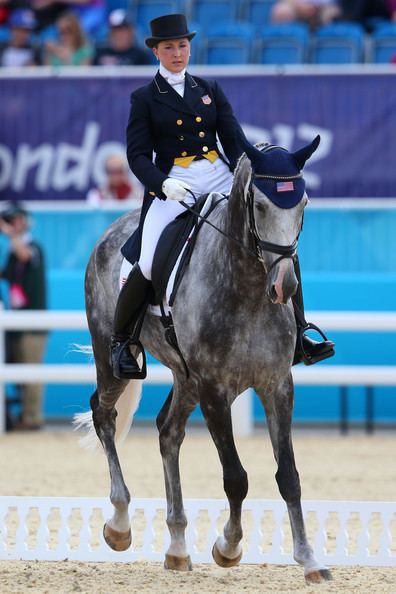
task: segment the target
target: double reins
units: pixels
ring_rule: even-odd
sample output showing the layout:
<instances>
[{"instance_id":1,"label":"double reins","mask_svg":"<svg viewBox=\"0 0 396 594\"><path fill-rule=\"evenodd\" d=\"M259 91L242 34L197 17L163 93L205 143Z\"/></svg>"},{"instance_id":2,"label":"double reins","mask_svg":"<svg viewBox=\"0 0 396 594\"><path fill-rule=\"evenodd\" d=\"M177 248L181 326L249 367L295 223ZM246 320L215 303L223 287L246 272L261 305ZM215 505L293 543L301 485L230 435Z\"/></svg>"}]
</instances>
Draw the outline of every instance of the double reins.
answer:
<instances>
[{"instance_id":1,"label":"double reins","mask_svg":"<svg viewBox=\"0 0 396 594\"><path fill-rule=\"evenodd\" d=\"M222 235L236 244L250 255L256 258L258 254L253 250L246 246L240 241L221 229L215 225L204 216L197 212L191 207L183 201L179 202L184 208L188 210L203 222L207 223L209 225ZM197 202L197 198L195 194L191 190L187 190L192 196L196 203ZM215 207L222 201L226 199L226 196L224 196L216 202Z\"/></svg>"}]
</instances>

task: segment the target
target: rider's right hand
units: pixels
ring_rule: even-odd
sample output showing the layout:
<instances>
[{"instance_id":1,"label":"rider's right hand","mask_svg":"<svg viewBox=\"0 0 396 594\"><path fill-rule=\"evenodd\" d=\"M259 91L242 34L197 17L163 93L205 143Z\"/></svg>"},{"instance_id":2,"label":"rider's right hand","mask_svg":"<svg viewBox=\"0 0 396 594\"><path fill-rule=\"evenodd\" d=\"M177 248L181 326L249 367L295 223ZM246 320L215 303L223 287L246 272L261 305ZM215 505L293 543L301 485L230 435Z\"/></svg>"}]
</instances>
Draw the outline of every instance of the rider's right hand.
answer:
<instances>
[{"instance_id":1,"label":"rider's right hand","mask_svg":"<svg viewBox=\"0 0 396 594\"><path fill-rule=\"evenodd\" d=\"M191 187L186 183L174 178L167 178L162 185L162 190L168 199L182 201L185 199L187 192Z\"/></svg>"}]
</instances>

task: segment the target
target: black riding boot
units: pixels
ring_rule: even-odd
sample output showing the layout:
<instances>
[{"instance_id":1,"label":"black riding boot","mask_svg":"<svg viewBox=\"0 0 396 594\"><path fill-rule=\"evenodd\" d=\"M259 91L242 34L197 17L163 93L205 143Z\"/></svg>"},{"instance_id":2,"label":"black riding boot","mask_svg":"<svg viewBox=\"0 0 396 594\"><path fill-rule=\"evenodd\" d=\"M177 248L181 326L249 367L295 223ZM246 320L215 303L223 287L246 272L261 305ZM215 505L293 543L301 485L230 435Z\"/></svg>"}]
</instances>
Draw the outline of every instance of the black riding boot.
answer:
<instances>
[{"instance_id":1,"label":"black riding boot","mask_svg":"<svg viewBox=\"0 0 396 594\"><path fill-rule=\"evenodd\" d=\"M143 275L138 264L135 264L119 294L114 317L114 334L111 338L111 359L114 376L119 379L142 379L145 375L139 367L135 357L131 354L129 344L137 344L139 329L136 325L141 322L144 315L148 300L148 295L151 284Z\"/></svg>"},{"instance_id":2,"label":"black riding boot","mask_svg":"<svg viewBox=\"0 0 396 594\"><path fill-rule=\"evenodd\" d=\"M335 354L334 348L335 344L327 339L323 332L315 325L306 322L304 314L304 306L301 279L301 275L298 258L296 255L294 263L296 276L299 283L296 294L292 297L292 301L294 309L297 327L297 335L296 346L293 365L302 362L306 365L310 365L331 357ZM324 340L320 342L311 339L304 333L310 329L316 330L322 336Z\"/></svg>"}]
</instances>

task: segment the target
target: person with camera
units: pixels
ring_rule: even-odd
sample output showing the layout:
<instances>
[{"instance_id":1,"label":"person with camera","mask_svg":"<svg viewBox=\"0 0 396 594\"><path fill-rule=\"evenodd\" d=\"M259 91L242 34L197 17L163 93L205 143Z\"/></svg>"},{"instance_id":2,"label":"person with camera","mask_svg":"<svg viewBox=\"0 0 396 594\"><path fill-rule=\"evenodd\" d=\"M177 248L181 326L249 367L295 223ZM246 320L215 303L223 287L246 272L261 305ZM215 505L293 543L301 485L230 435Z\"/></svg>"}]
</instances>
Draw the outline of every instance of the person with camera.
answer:
<instances>
[{"instance_id":1,"label":"person with camera","mask_svg":"<svg viewBox=\"0 0 396 594\"><path fill-rule=\"evenodd\" d=\"M29 218L26 210L16 203L12 203L0 213L0 231L9 238L9 251L4 268L0 272L0 277L8 283L8 301L10 309L15 311L26 310L41 310L46 309L46 290L45 265L43 251L39 243L32 238L29 229ZM7 340L7 361L11 363L41 363L46 345L47 332L29 330L8 333ZM20 420L15 426L17 430L33 430L40 429L43 424L42 404L43 398L42 386L38 384L22 384L21 389L21 404L22 408Z\"/></svg>"}]
</instances>

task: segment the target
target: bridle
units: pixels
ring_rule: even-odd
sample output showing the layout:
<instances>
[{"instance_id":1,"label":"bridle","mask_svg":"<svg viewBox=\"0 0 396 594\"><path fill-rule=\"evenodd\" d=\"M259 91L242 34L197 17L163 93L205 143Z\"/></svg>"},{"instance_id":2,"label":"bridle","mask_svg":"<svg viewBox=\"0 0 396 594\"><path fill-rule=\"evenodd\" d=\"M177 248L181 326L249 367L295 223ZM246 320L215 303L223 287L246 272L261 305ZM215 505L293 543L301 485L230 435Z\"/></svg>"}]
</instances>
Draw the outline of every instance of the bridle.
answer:
<instances>
[{"instance_id":1,"label":"bridle","mask_svg":"<svg viewBox=\"0 0 396 594\"><path fill-rule=\"evenodd\" d=\"M282 259L290 258L294 261L296 257L299 236L302 228L302 222L296 238L292 244L286 246L269 242L260 238L257 228L254 212L254 194L253 187L254 179L263 179L277 181L291 181L297 179L301 179L303 176L301 172L293 175L259 174L253 174L250 184L247 198L248 210L248 222L250 231L253 236L257 258L264 264L264 259L262 253L264 251L280 255L272 263L267 271L267 275ZM266 143L258 150L263 154L277 148L282 149L283 147Z\"/></svg>"},{"instance_id":2,"label":"bridle","mask_svg":"<svg viewBox=\"0 0 396 594\"><path fill-rule=\"evenodd\" d=\"M279 255L272 263L268 269L267 274L283 259L291 258L294 262L297 252L298 241L302 226L302 222L296 238L291 245L282 245L274 243L262 239L258 234L254 211L254 202L253 179L266 179L280 181L289 181L302 178L302 173L291 176L281 176L271 175L253 174L249 188L247 197L248 217L248 221L249 229L253 238L257 259L264 264L263 251Z\"/></svg>"}]
</instances>

